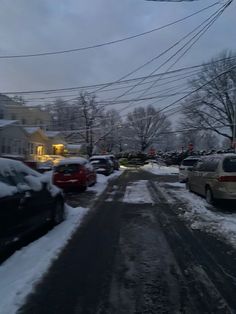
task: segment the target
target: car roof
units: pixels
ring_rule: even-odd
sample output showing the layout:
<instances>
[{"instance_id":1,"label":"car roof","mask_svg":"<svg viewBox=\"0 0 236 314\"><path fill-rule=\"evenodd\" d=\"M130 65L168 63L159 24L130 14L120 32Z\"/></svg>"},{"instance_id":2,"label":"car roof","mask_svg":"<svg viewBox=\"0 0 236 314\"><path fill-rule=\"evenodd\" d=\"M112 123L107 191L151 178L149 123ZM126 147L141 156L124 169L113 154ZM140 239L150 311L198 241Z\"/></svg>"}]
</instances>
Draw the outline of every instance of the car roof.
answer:
<instances>
[{"instance_id":1,"label":"car roof","mask_svg":"<svg viewBox=\"0 0 236 314\"><path fill-rule=\"evenodd\" d=\"M72 157L70 158L66 158L60 161L57 165L58 166L72 164L78 164L83 165L87 163L89 161L84 158L80 157Z\"/></svg>"},{"instance_id":2,"label":"car roof","mask_svg":"<svg viewBox=\"0 0 236 314\"><path fill-rule=\"evenodd\" d=\"M40 176L40 174L24 164L23 162L16 160L5 158L0 158L0 174L5 175L3 174L10 173L13 171L21 172L25 172L29 174Z\"/></svg>"},{"instance_id":3,"label":"car roof","mask_svg":"<svg viewBox=\"0 0 236 314\"><path fill-rule=\"evenodd\" d=\"M182 160L197 160L201 158L201 156L189 156L186 158Z\"/></svg>"},{"instance_id":4,"label":"car roof","mask_svg":"<svg viewBox=\"0 0 236 314\"><path fill-rule=\"evenodd\" d=\"M109 159L111 155L95 155L91 157L90 160L95 159Z\"/></svg>"}]
</instances>

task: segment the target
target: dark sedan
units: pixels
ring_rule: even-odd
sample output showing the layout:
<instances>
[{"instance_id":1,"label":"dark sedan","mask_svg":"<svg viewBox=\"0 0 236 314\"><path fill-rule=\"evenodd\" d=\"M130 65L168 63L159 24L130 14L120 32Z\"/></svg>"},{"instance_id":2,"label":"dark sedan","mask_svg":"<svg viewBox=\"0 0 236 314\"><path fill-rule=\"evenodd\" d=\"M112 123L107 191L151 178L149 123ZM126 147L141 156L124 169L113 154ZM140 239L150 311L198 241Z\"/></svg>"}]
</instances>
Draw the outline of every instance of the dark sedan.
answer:
<instances>
[{"instance_id":1,"label":"dark sedan","mask_svg":"<svg viewBox=\"0 0 236 314\"><path fill-rule=\"evenodd\" d=\"M0 158L0 251L6 248L7 245L20 239L45 224L50 222L54 224L58 224L64 220L64 200L61 191L50 183L50 178L35 171L18 161L8 159Z\"/></svg>"}]
</instances>

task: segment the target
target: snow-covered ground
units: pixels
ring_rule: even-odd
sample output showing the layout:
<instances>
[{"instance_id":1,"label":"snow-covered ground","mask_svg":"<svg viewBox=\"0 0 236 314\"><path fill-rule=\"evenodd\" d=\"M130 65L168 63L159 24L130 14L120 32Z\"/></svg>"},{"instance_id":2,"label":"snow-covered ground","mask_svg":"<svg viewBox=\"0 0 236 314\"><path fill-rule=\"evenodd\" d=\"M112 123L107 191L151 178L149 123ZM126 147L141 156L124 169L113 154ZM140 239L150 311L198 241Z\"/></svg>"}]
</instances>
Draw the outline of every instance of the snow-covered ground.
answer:
<instances>
[{"instance_id":1,"label":"snow-covered ground","mask_svg":"<svg viewBox=\"0 0 236 314\"><path fill-rule=\"evenodd\" d=\"M135 204L144 204L144 203L148 204L153 203L153 201L147 186L148 181L144 180L139 180L141 181L133 182L129 185L126 188L125 194L123 200L123 202Z\"/></svg>"},{"instance_id":2,"label":"snow-covered ground","mask_svg":"<svg viewBox=\"0 0 236 314\"><path fill-rule=\"evenodd\" d=\"M78 228L89 209L80 207L74 208L66 205L67 216L64 222L54 228L42 237L16 252L2 264L0 266L0 314L11 314L16 313L17 309L23 304L25 299L49 268L53 261L56 259L63 248L72 236L74 232ZM97 183L92 187L88 188L88 190L93 191L99 196L106 188L110 180L121 175L122 171L117 171L109 176L105 176L98 174L97 179ZM46 180L51 181L52 172L47 172L43 176Z\"/></svg>"},{"instance_id":3,"label":"snow-covered ground","mask_svg":"<svg viewBox=\"0 0 236 314\"><path fill-rule=\"evenodd\" d=\"M118 170L120 171L116 171L108 176L105 176L101 174L97 174L97 183L93 186L88 188L87 191L92 191L96 193L98 197L104 190L105 190L109 182L110 181L120 176L123 172L123 170Z\"/></svg>"},{"instance_id":4,"label":"snow-covered ground","mask_svg":"<svg viewBox=\"0 0 236 314\"><path fill-rule=\"evenodd\" d=\"M27 295L31 292L35 285L45 273L53 262L58 256L62 249L70 239L73 233L81 223L88 210L88 209L79 207L77 208L73 208L66 206L67 215L66 220L42 237L25 247L16 252L0 266L0 314L11 314L16 313L17 309L22 305Z\"/></svg>"},{"instance_id":5,"label":"snow-covered ground","mask_svg":"<svg viewBox=\"0 0 236 314\"><path fill-rule=\"evenodd\" d=\"M186 190L184 184L178 183L169 183L162 186L163 190L165 190L165 197L169 199L169 203L173 203L176 202L176 199L184 205L179 205L178 211L180 212L180 217L187 221L192 229L197 229L214 234L219 235L228 241L232 245L236 248L236 213L233 212L235 205L232 205L232 211L224 212L219 209L214 208L213 206L208 204L205 199ZM167 185L168 186L176 187L178 189L166 189Z\"/></svg>"},{"instance_id":6,"label":"snow-covered ground","mask_svg":"<svg viewBox=\"0 0 236 314\"><path fill-rule=\"evenodd\" d=\"M176 165L176 167L172 166L160 166L154 163L149 163L149 164L142 166L142 169L157 175L170 175L177 174L179 173L179 169Z\"/></svg>"}]
</instances>

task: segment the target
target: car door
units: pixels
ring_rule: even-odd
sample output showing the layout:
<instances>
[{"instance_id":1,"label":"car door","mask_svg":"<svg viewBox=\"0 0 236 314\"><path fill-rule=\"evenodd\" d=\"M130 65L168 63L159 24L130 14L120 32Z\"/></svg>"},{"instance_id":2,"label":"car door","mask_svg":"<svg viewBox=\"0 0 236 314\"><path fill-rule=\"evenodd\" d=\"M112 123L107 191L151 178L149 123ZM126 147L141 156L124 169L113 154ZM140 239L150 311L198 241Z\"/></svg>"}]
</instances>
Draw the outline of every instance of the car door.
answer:
<instances>
[{"instance_id":1,"label":"car door","mask_svg":"<svg viewBox=\"0 0 236 314\"><path fill-rule=\"evenodd\" d=\"M0 177L0 186L1 190L0 203L0 248L4 246L19 236L21 227L21 217L19 209L21 200L23 195L24 194L20 193L14 185L14 183L9 180L7 185L7 180L2 181ZM3 191L3 187L6 192L5 194Z\"/></svg>"},{"instance_id":2,"label":"car door","mask_svg":"<svg viewBox=\"0 0 236 314\"><path fill-rule=\"evenodd\" d=\"M36 228L46 222L51 218L51 214L53 203L53 199L46 187L46 184L42 184L40 180L40 176L34 176L27 173L15 172L12 175L15 182L21 192L21 197L19 209L19 218L21 223L21 227L28 231Z\"/></svg>"}]
</instances>

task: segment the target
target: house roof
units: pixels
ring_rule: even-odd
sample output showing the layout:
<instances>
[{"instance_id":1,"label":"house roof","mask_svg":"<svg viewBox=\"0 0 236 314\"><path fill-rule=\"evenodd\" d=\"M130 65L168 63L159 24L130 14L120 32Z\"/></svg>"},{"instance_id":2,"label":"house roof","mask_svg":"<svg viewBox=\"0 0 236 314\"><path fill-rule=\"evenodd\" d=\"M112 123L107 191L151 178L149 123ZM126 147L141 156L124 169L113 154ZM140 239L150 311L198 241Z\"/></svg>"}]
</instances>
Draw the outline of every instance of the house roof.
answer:
<instances>
[{"instance_id":1,"label":"house roof","mask_svg":"<svg viewBox=\"0 0 236 314\"><path fill-rule=\"evenodd\" d=\"M0 119L0 128L2 128L16 123L18 121L16 120L10 120Z\"/></svg>"},{"instance_id":2,"label":"house roof","mask_svg":"<svg viewBox=\"0 0 236 314\"><path fill-rule=\"evenodd\" d=\"M60 131L46 131L44 132L46 136L52 138L58 136L62 135L61 134Z\"/></svg>"},{"instance_id":3,"label":"house roof","mask_svg":"<svg viewBox=\"0 0 236 314\"><path fill-rule=\"evenodd\" d=\"M28 134L32 134L40 130L40 128L38 127L24 127L24 129Z\"/></svg>"}]
</instances>

